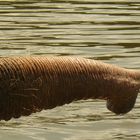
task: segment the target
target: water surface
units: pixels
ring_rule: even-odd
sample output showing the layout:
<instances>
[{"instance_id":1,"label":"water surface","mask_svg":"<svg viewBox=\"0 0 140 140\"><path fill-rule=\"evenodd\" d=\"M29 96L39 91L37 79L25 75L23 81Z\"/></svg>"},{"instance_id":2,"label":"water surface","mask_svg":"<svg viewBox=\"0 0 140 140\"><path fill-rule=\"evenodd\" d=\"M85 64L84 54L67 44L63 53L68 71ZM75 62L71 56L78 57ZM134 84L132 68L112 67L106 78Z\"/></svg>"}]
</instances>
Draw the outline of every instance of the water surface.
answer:
<instances>
[{"instance_id":1,"label":"water surface","mask_svg":"<svg viewBox=\"0 0 140 140\"><path fill-rule=\"evenodd\" d=\"M75 56L80 56L92 59L98 59L108 63L115 64L128 68L140 69L140 4L139 0L61 0L32 0L28 1L22 0L6 0L0 2L0 56L30 55ZM23 117L16 120L14 119L8 122L0 121L0 139L13 140L18 139L25 140L115 140L119 139L126 140L136 140L140 139L140 99L138 98L135 108L129 113L123 116L117 116L107 110L104 101L97 100L79 101L71 104L34 114L29 117Z\"/></svg>"}]
</instances>

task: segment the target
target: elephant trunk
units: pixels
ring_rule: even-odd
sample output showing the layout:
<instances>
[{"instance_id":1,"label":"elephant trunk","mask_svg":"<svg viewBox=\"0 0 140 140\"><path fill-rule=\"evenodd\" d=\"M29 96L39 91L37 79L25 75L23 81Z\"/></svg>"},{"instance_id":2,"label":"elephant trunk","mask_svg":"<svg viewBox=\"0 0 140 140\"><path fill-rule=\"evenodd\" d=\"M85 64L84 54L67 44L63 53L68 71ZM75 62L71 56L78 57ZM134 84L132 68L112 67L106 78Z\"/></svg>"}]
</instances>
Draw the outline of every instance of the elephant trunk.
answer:
<instances>
[{"instance_id":1,"label":"elephant trunk","mask_svg":"<svg viewBox=\"0 0 140 140\"><path fill-rule=\"evenodd\" d=\"M40 111L43 109L50 109L76 100L87 99L91 98L94 99L103 99L107 100L107 108L117 114L122 114L126 113L132 109L135 103L136 98L140 87L140 83L138 79L139 73L115 66L103 63L99 61L92 60L80 58L64 57L9 57L5 58L0 58L0 119L8 120L12 118L12 117L17 118L23 115L29 115L34 112Z\"/></svg>"},{"instance_id":2,"label":"elephant trunk","mask_svg":"<svg viewBox=\"0 0 140 140\"><path fill-rule=\"evenodd\" d=\"M111 94L107 100L107 108L111 111L117 114L123 114L127 113L134 107L136 100L140 87L140 81L136 79L138 78L137 77L135 71L128 71L129 74L127 76L124 80L118 79L117 78L117 83L119 84L114 84L117 86L113 92L112 90L113 94Z\"/></svg>"}]
</instances>

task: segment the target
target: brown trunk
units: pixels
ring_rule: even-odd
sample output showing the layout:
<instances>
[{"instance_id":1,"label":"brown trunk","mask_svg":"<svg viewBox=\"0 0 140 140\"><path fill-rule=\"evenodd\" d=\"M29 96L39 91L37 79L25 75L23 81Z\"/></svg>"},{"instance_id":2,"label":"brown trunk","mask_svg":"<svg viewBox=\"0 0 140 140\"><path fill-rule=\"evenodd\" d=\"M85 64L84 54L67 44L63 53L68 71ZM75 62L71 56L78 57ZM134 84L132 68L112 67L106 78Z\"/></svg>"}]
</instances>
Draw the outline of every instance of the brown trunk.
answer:
<instances>
[{"instance_id":1,"label":"brown trunk","mask_svg":"<svg viewBox=\"0 0 140 140\"><path fill-rule=\"evenodd\" d=\"M64 104L69 103L75 100L87 99L91 98L93 99L97 98L102 99L107 99L107 108L112 111L118 114L125 113L129 111L133 108L138 91L140 87L139 78L139 72L135 72L97 61L86 59L81 58L63 57L13 57L9 58L0 58L0 119L8 120L12 117L18 118L22 115L29 115L34 112L40 111L43 109L50 109Z\"/></svg>"}]
</instances>

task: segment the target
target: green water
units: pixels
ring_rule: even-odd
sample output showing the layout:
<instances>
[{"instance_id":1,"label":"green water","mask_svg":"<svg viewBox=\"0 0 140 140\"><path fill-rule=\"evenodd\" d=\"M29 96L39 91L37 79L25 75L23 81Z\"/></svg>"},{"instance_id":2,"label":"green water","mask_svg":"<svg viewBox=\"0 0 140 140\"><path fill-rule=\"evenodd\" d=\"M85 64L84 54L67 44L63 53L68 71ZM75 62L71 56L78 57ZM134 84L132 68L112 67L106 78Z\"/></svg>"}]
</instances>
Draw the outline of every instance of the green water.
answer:
<instances>
[{"instance_id":1,"label":"green water","mask_svg":"<svg viewBox=\"0 0 140 140\"><path fill-rule=\"evenodd\" d=\"M88 58L101 60L105 62L119 65L127 68L140 69L140 0L45 0L30 0L26 1L22 0L0 1L0 56L29 55L47 55L60 56L64 55L77 56L82 56ZM34 114L28 117L22 117L19 119L14 119L8 122L0 121L0 140L81 140L119 140L117 139L126 140L140 140L140 99L138 98L134 109L129 113L123 116L117 116L107 110L104 101L96 100L91 100L75 102L71 104Z\"/></svg>"}]
</instances>

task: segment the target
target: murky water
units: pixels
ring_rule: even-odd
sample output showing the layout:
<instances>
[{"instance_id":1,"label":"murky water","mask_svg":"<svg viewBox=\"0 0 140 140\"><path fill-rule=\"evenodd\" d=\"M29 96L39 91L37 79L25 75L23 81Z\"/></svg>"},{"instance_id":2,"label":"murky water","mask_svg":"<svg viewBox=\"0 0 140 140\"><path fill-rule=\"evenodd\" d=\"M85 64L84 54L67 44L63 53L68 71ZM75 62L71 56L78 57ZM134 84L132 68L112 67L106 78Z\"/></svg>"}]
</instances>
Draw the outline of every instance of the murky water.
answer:
<instances>
[{"instance_id":1,"label":"murky water","mask_svg":"<svg viewBox=\"0 0 140 140\"><path fill-rule=\"evenodd\" d=\"M99 59L105 62L116 64L127 68L140 69L140 0L45 0L36 1L30 0L26 1L18 0L6 0L4 1L0 1L0 56L19 55L60 55L81 56L93 59ZM140 139L140 98L138 98L135 108L129 113L123 116L117 116L107 110L104 101L96 100L81 101L53 109L34 114L29 117L25 117L15 120L14 119L8 122L0 121L0 139L5 140L14 140L18 139L23 140L97 140L115 140L119 139L126 140L136 140Z\"/></svg>"}]
</instances>

